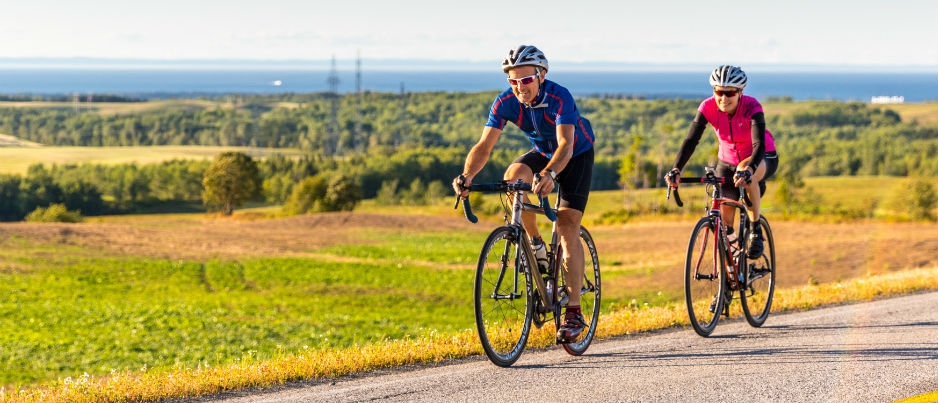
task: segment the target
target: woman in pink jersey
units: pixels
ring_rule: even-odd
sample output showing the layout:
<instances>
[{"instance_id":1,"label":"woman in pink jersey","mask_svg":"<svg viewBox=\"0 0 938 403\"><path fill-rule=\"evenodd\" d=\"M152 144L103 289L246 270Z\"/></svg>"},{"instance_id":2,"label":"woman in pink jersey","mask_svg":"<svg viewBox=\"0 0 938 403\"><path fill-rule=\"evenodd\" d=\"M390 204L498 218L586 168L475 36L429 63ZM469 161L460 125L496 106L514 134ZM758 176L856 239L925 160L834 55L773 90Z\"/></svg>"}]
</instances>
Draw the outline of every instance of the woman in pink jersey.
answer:
<instances>
[{"instance_id":1,"label":"woman in pink jersey","mask_svg":"<svg viewBox=\"0 0 938 403\"><path fill-rule=\"evenodd\" d=\"M718 161L715 174L720 177L735 177L735 183L724 183L723 188L724 197L739 198L738 186L745 186L752 204L749 217L751 226L748 257L754 259L762 255L764 246L759 221L761 196L765 189L765 180L774 175L778 166L778 158L773 137L766 127L762 106L757 99L742 93L747 83L747 76L738 66L723 65L716 68L712 73L709 81L714 91L713 97L707 98L700 104L687 136L678 153L671 173L664 178L670 187L677 188L681 171L695 150L707 125L712 126L719 140ZM723 218L731 232L735 219L732 207L724 207Z\"/></svg>"}]
</instances>

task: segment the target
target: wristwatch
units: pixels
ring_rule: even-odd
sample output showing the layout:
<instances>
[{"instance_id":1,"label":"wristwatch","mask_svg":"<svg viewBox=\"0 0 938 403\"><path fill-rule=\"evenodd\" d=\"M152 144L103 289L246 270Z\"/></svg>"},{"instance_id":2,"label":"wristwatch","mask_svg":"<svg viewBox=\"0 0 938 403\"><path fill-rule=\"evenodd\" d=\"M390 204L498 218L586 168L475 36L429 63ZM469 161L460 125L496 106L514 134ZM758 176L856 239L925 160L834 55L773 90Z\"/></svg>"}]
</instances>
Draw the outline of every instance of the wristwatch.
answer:
<instances>
[{"instance_id":1,"label":"wristwatch","mask_svg":"<svg viewBox=\"0 0 938 403\"><path fill-rule=\"evenodd\" d=\"M548 169L547 171L546 169L547 174L551 177L552 180L556 182L557 178L556 177L556 173L552 170Z\"/></svg>"}]
</instances>

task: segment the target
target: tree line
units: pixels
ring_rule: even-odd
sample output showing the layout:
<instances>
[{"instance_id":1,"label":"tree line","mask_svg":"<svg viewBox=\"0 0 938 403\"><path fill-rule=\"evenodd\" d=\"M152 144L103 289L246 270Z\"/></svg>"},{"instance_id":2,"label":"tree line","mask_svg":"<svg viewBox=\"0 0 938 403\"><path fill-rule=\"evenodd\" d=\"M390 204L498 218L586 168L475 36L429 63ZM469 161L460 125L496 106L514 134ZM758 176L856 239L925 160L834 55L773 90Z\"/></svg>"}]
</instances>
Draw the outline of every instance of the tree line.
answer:
<instances>
[{"instance_id":1,"label":"tree line","mask_svg":"<svg viewBox=\"0 0 938 403\"><path fill-rule=\"evenodd\" d=\"M257 190L250 200L262 203L290 205L294 212L308 208L335 208L336 202L294 195L295 190L307 177L306 192L326 192L338 178L357 187L359 198L377 198L386 203L418 203L436 193L445 194L452 177L460 172L467 150L478 138L494 93L369 93L360 95L311 94L259 95L203 99L204 103L123 114L104 114L63 107L0 107L0 132L48 145L97 146L200 145L294 148L307 151L301 159L276 155L257 160ZM796 182L797 177L849 175L938 176L938 126L903 122L899 114L887 107L851 102L796 102L787 113L767 116L768 128L775 134L782 162L779 176ZM205 174L212 167L212 161L175 160L154 164L121 164L33 165L25 176L0 175L0 220L21 220L32 210L59 202L86 215L111 214L197 206L203 203ZM593 189L642 188L661 186L661 174L668 169L700 101L688 100L643 100L596 97L578 99L578 106L597 132L596 161ZM529 144L510 124L480 179L498 180L504 167ZM704 140L686 168L697 172L716 158L716 142L711 136Z\"/></svg>"}]
</instances>

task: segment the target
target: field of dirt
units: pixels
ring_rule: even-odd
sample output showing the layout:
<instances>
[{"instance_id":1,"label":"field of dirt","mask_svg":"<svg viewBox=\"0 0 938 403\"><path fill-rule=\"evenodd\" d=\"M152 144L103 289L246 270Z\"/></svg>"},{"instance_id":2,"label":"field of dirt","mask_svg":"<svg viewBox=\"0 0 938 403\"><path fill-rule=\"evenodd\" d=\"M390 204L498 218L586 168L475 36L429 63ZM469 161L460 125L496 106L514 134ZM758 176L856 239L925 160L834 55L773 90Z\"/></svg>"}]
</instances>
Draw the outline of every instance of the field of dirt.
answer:
<instances>
[{"instance_id":1,"label":"field of dirt","mask_svg":"<svg viewBox=\"0 0 938 403\"><path fill-rule=\"evenodd\" d=\"M76 246L69 253L146 256L157 258L204 260L217 258L226 259L255 256L296 256L314 253L321 248L339 243L376 242L373 237L363 238L362 234L469 231L479 232L479 245L497 222L470 224L461 218L414 214L331 213L274 219L256 219L207 216L151 216L72 224L0 223L0 243L10 248L9 239L18 239L52 246L47 253L61 253L55 246ZM785 287L803 285L813 281L822 283L910 268L938 267L938 225L931 223L904 223L858 222L831 224L772 221L776 243L779 286ZM618 279L617 287L652 286L659 282L663 288L673 288L675 279L680 279L686 244L692 221L675 222L646 222L590 228L600 254L604 272L630 273Z\"/></svg>"},{"instance_id":2,"label":"field of dirt","mask_svg":"<svg viewBox=\"0 0 938 403\"><path fill-rule=\"evenodd\" d=\"M156 258L206 260L215 258L224 259L253 256L275 256L298 255L314 252L320 248L340 243L363 242L357 235L369 228L394 231L422 231L426 228L446 229L459 226L458 221L426 216L343 213L329 213L276 219L251 219L205 215L166 218L157 216L72 224L58 223L0 223L0 239L15 236L42 243L78 246L98 251L106 255L148 256Z\"/></svg>"},{"instance_id":3,"label":"field of dirt","mask_svg":"<svg viewBox=\"0 0 938 403\"><path fill-rule=\"evenodd\" d=\"M777 220L771 222L776 246L778 274L778 285L784 288L802 286L811 283L827 283L912 268L938 267L938 226L934 223L885 223L879 222L815 223L786 222ZM629 280L643 283L631 285L645 287L658 282L663 290L682 278L687 241L693 222L659 223L649 222L612 227L602 227L591 230L601 256L622 257L619 263L624 267L656 266L669 268L648 276Z\"/></svg>"}]
</instances>

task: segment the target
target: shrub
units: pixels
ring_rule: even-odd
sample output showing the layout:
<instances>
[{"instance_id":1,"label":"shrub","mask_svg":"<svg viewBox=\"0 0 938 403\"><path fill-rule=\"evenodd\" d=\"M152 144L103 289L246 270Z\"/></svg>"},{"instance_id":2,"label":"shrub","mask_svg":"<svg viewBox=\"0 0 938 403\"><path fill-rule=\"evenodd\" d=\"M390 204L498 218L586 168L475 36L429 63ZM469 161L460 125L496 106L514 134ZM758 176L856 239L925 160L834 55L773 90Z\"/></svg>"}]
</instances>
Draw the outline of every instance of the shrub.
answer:
<instances>
[{"instance_id":1,"label":"shrub","mask_svg":"<svg viewBox=\"0 0 938 403\"><path fill-rule=\"evenodd\" d=\"M47 207L40 207L29 213L26 217L26 222L56 222L73 223L82 222L83 218L79 211L68 211L64 204L52 204Z\"/></svg>"}]
</instances>

